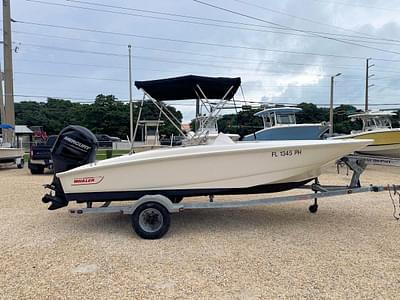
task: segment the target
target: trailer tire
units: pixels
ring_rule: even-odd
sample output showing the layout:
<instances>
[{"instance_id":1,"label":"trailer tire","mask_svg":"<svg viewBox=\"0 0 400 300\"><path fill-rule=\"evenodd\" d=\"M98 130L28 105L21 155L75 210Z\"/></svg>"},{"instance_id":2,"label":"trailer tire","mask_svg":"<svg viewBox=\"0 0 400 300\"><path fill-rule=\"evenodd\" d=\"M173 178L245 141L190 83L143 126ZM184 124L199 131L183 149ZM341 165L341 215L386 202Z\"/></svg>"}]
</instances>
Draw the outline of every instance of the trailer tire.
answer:
<instances>
[{"instance_id":1,"label":"trailer tire","mask_svg":"<svg viewBox=\"0 0 400 300\"><path fill-rule=\"evenodd\" d=\"M149 202L142 204L136 208L132 216L132 225L134 230L141 238L146 239L158 239L164 236L168 232L170 225L170 213L164 206L159 203L153 202Z\"/></svg>"},{"instance_id":2,"label":"trailer tire","mask_svg":"<svg viewBox=\"0 0 400 300\"><path fill-rule=\"evenodd\" d=\"M310 205L309 208L309 212L314 214L315 213L318 211L318 204L312 204L314 205Z\"/></svg>"},{"instance_id":3,"label":"trailer tire","mask_svg":"<svg viewBox=\"0 0 400 300\"><path fill-rule=\"evenodd\" d=\"M29 167L32 175L40 174L44 174L44 166L38 165L30 165Z\"/></svg>"},{"instance_id":4,"label":"trailer tire","mask_svg":"<svg viewBox=\"0 0 400 300\"><path fill-rule=\"evenodd\" d=\"M23 169L25 164L24 159L21 159L17 164L17 168L19 169Z\"/></svg>"}]
</instances>

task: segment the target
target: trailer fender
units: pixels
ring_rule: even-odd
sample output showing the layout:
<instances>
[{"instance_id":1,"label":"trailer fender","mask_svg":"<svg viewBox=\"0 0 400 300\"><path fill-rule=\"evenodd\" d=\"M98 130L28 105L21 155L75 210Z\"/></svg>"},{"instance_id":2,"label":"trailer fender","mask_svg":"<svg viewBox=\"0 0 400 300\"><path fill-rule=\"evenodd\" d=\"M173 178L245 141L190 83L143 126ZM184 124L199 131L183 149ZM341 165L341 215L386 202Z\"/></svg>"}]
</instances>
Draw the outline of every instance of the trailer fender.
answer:
<instances>
[{"instance_id":1,"label":"trailer fender","mask_svg":"<svg viewBox=\"0 0 400 300\"><path fill-rule=\"evenodd\" d=\"M183 209L183 205L181 204L176 204L172 203L172 201L166 197L162 195L145 195L138 200L133 203L135 204L131 206L129 210L128 210L123 213L129 214L133 214L136 209L136 208L145 203L154 202L164 206L170 213L173 213L181 211Z\"/></svg>"}]
</instances>

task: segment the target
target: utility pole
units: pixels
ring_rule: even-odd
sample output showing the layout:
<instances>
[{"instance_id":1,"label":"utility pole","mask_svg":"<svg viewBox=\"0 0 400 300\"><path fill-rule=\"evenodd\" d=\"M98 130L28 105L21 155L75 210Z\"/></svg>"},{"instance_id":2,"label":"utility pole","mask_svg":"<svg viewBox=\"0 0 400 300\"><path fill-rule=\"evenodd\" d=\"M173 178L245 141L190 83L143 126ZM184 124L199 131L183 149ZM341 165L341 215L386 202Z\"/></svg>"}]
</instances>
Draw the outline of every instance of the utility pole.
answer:
<instances>
[{"instance_id":1,"label":"utility pole","mask_svg":"<svg viewBox=\"0 0 400 300\"><path fill-rule=\"evenodd\" d=\"M3 26L4 66L5 81L4 85L5 95L5 123L9 124L15 128L14 96L13 85L13 76L12 53L13 49L12 45L11 28L11 17L10 0L3 0ZM13 136L11 131L7 130L5 136L5 141L11 143L12 143Z\"/></svg>"},{"instance_id":2,"label":"utility pole","mask_svg":"<svg viewBox=\"0 0 400 300\"><path fill-rule=\"evenodd\" d=\"M333 120L334 106L333 102L334 94L334 78L339 76L342 74L340 73L335 74L337 75L331 76L330 89L330 106L329 123L330 123L329 128L329 136L332 136L333 134Z\"/></svg>"},{"instance_id":3,"label":"utility pole","mask_svg":"<svg viewBox=\"0 0 400 300\"><path fill-rule=\"evenodd\" d=\"M376 75L373 74L369 75L369 69L374 66L374 64L370 65L369 62L371 59L372 58L367 58L366 61L366 69L365 86L365 112L368 112L369 108L368 106L369 96L369 88L375 85L369 85L369 78L370 78Z\"/></svg>"},{"instance_id":4,"label":"utility pole","mask_svg":"<svg viewBox=\"0 0 400 300\"><path fill-rule=\"evenodd\" d=\"M3 96L3 73L1 69L1 63L0 66L0 117L1 121L0 123L6 123L5 120L5 110Z\"/></svg>"},{"instance_id":5,"label":"utility pole","mask_svg":"<svg viewBox=\"0 0 400 300\"><path fill-rule=\"evenodd\" d=\"M133 144L133 108L132 89L132 66L131 49L131 45L128 45L129 59L129 96L130 114L130 140L132 146Z\"/></svg>"}]
</instances>

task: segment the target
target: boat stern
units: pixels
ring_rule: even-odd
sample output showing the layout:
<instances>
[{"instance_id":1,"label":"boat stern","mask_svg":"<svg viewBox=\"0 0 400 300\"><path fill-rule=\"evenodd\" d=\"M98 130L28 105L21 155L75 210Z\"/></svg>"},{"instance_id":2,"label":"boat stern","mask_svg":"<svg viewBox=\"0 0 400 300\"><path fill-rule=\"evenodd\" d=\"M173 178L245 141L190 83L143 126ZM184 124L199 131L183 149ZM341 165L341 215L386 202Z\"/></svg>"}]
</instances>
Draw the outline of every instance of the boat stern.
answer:
<instances>
[{"instance_id":1,"label":"boat stern","mask_svg":"<svg viewBox=\"0 0 400 300\"><path fill-rule=\"evenodd\" d=\"M96 151L98 143L96 138L92 132L85 128L80 126L68 126L60 132L59 136L51 152L52 161L53 161L54 176L51 184L44 186L51 191L43 196L42 202L51 204L48 209L53 210L64 207L68 205L68 201L61 181L57 174L76 168L80 166L94 162L96 157Z\"/></svg>"}]
</instances>

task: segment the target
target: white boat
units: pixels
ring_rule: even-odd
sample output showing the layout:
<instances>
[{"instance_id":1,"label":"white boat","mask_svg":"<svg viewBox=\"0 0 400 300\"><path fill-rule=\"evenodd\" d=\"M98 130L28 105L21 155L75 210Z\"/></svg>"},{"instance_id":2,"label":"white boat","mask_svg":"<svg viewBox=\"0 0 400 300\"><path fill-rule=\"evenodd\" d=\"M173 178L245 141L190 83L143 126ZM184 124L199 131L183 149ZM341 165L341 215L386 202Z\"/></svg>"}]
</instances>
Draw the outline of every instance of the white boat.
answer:
<instances>
[{"instance_id":1,"label":"white boat","mask_svg":"<svg viewBox=\"0 0 400 300\"><path fill-rule=\"evenodd\" d=\"M0 164L10 163L14 163L17 164L18 168L22 168L24 163L23 160L24 150L19 148L12 147L11 143L5 143L1 137L0 140ZM2 137L3 135L3 130L5 129L12 130L13 132L14 128L10 125L6 124L0 124L0 128L2 132Z\"/></svg>"},{"instance_id":2,"label":"white boat","mask_svg":"<svg viewBox=\"0 0 400 300\"><path fill-rule=\"evenodd\" d=\"M127 200L135 200L145 195L154 194L164 195L174 201L179 201L184 197L205 195L242 194L276 192L296 188L319 176L323 166L343 156L363 148L373 141L369 140L289 141L253 142L235 143L222 134L213 145L191 146L156 150L123 156L102 161L95 162L95 138L91 138L90 131L78 126L69 126L61 132L60 136L53 149L53 161L56 174L50 188L55 191L55 195L48 194L43 198L43 202L53 202L49 209L56 209L67 205L69 201L88 202Z\"/></svg>"},{"instance_id":3,"label":"white boat","mask_svg":"<svg viewBox=\"0 0 400 300\"><path fill-rule=\"evenodd\" d=\"M195 119L199 124L199 129L195 132L191 131L186 135L186 139L183 142L188 145L193 144L213 144L218 136L221 134L218 128L218 117L214 117L212 118L204 116L200 116ZM241 137L237 134L224 133L224 135L230 138L234 142L238 141Z\"/></svg>"},{"instance_id":4,"label":"white boat","mask_svg":"<svg viewBox=\"0 0 400 300\"><path fill-rule=\"evenodd\" d=\"M24 150L19 148L15 148L7 147L0 146L0 163L14 163L17 159L21 159L22 158L24 154Z\"/></svg>"},{"instance_id":5,"label":"white boat","mask_svg":"<svg viewBox=\"0 0 400 300\"><path fill-rule=\"evenodd\" d=\"M358 152L362 154L375 155L396 158L400 158L400 128L392 128L390 117L396 114L389 112L378 112L369 112L356 114L348 116L353 120L361 120L363 124L362 130L358 131L353 130L349 135L345 135L333 137L331 139L371 139L375 141L372 144Z\"/></svg>"}]
</instances>

